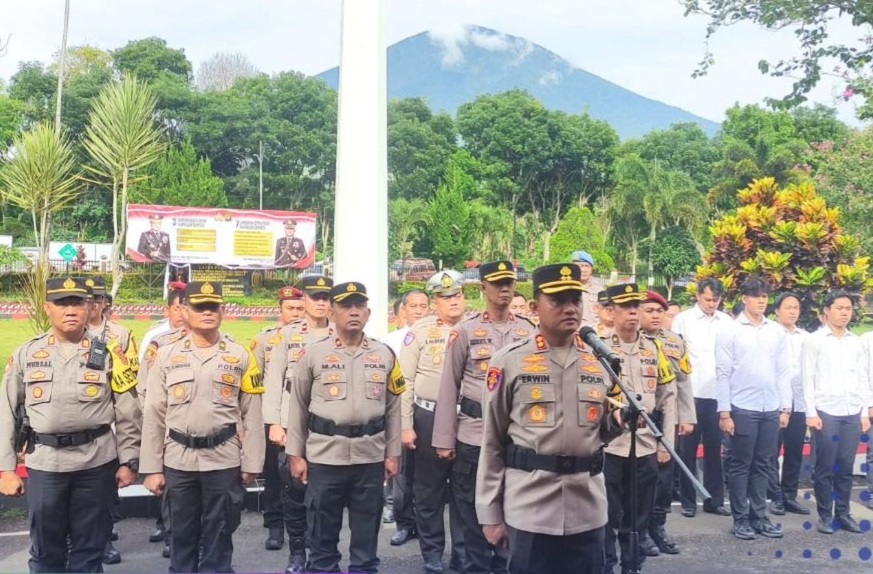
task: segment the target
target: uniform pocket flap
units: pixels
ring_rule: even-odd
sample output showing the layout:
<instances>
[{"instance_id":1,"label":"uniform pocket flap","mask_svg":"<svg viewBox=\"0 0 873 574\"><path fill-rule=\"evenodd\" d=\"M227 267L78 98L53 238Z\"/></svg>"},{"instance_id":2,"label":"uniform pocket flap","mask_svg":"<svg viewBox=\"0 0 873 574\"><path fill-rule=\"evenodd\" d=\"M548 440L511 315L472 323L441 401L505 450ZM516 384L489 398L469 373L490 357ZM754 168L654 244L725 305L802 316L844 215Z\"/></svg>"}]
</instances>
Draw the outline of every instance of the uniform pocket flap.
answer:
<instances>
[{"instance_id":1,"label":"uniform pocket flap","mask_svg":"<svg viewBox=\"0 0 873 574\"><path fill-rule=\"evenodd\" d=\"M37 368L26 370L24 373L24 380L26 383L49 382L53 379L53 370L50 366L45 368Z\"/></svg>"},{"instance_id":2,"label":"uniform pocket flap","mask_svg":"<svg viewBox=\"0 0 873 574\"><path fill-rule=\"evenodd\" d=\"M521 403L527 404L545 402L555 402L556 398L555 389L553 384L530 384L526 385L522 385L516 393Z\"/></svg>"},{"instance_id":3,"label":"uniform pocket flap","mask_svg":"<svg viewBox=\"0 0 873 574\"><path fill-rule=\"evenodd\" d=\"M169 371L166 377L166 383L168 386L184 382L189 382L194 380L194 372L193 368L181 368Z\"/></svg>"},{"instance_id":4,"label":"uniform pocket flap","mask_svg":"<svg viewBox=\"0 0 873 574\"><path fill-rule=\"evenodd\" d=\"M227 385L239 385L240 379L239 375L229 372L224 372L216 373L213 379L213 381L217 383L221 383Z\"/></svg>"},{"instance_id":5,"label":"uniform pocket flap","mask_svg":"<svg viewBox=\"0 0 873 574\"><path fill-rule=\"evenodd\" d=\"M602 402L606 396L606 387L602 385L584 384L580 384L577 386L578 400L582 401L597 402Z\"/></svg>"},{"instance_id":6,"label":"uniform pocket flap","mask_svg":"<svg viewBox=\"0 0 873 574\"><path fill-rule=\"evenodd\" d=\"M347 380L345 371L329 371L323 373L321 378L323 383L326 384L345 383Z\"/></svg>"},{"instance_id":7,"label":"uniform pocket flap","mask_svg":"<svg viewBox=\"0 0 873 574\"><path fill-rule=\"evenodd\" d=\"M80 373L78 378L78 382L84 384L105 384L107 375L105 372L99 371L89 370Z\"/></svg>"}]
</instances>

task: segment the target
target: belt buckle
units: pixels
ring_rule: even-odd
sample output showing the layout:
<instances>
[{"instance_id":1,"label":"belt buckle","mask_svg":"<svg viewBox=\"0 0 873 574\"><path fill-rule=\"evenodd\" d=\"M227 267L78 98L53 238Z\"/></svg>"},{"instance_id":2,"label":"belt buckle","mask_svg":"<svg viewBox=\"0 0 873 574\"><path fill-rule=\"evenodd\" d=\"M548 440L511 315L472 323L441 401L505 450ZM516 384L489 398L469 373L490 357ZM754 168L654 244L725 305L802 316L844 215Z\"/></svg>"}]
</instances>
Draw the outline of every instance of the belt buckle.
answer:
<instances>
[{"instance_id":1,"label":"belt buckle","mask_svg":"<svg viewBox=\"0 0 873 574\"><path fill-rule=\"evenodd\" d=\"M557 466L559 473L567 474L572 473L575 467L574 461L574 457L570 456L562 455L557 455Z\"/></svg>"},{"instance_id":2,"label":"belt buckle","mask_svg":"<svg viewBox=\"0 0 873 574\"><path fill-rule=\"evenodd\" d=\"M349 438L359 438L363 436L363 427L359 425L349 427Z\"/></svg>"},{"instance_id":3,"label":"belt buckle","mask_svg":"<svg viewBox=\"0 0 873 574\"><path fill-rule=\"evenodd\" d=\"M67 447L72 446L73 442L73 437L69 434L60 434L56 435L57 447Z\"/></svg>"}]
</instances>

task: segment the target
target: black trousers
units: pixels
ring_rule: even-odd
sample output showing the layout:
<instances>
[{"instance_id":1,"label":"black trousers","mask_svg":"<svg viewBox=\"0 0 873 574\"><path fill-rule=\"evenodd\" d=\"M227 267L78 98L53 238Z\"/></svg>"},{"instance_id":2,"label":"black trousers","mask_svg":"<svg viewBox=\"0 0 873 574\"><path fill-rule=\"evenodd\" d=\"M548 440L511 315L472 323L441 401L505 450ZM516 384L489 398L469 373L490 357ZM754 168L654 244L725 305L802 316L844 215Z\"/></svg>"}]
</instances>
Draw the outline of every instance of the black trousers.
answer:
<instances>
[{"instance_id":1,"label":"black trousers","mask_svg":"<svg viewBox=\"0 0 873 574\"><path fill-rule=\"evenodd\" d=\"M731 510L734 522L753 522L766 519L766 494L769 481L772 457L777 448L779 432L779 414L777 410L764 412L754 411L732 407L731 416L735 425L734 433L731 438L732 454L729 475Z\"/></svg>"},{"instance_id":2,"label":"black trousers","mask_svg":"<svg viewBox=\"0 0 873 574\"><path fill-rule=\"evenodd\" d=\"M432 446L432 436L434 413L415 405L414 410L414 429L417 435L416 444L417 448L413 451L415 459L415 475L413 485L413 494L415 502L415 515L421 553L424 560L441 560L445 547L445 532L444 513L445 505L449 503L449 519L452 544L452 554L464 561L464 548L463 533L454 498L449 483L452 465L451 461L442 460L436 455L436 451Z\"/></svg>"},{"instance_id":3,"label":"black trousers","mask_svg":"<svg viewBox=\"0 0 873 574\"><path fill-rule=\"evenodd\" d=\"M850 497L853 480L854 462L861 434L860 414L845 416L833 416L818 410L818 415L823 421L822 431L812 431L816 458L814 469L814 490L819 517L829 519L835 515L839 517L850 513Z\"/></svg>"},{"instance_id":4,"label":"black trousers","mask_svg":"<svg viewBox=\"0 0 873 574\"><path fill-rule=\"evenodd\" d=\"M210 471L184 471L165 467L166 494L172 525L170 536L171 555L169 571L177 573L218 572L233 572L231 564L233 552L232 534L239 527L245 490L241 483L239 467Z\"/></svg>"},{"instance_id":5,"label":"black trousers","mask_svg":"<svg viewBox=\"0 0 873 574\"><path fill-rule=\"evenodd\" d=\"M310 547L307 572L340 572L339 565L341 557L338 547L344 509L348 509L350 535L349 552L349 572L376 573L380 562L378 555L378 532L381 524L383 500L384 462L377 463L340 466L309 463L308 475L309 480L305 501L307 512L308 536Z\"/></svg>"},{"instance_id":6,"label":"black trousers","mask_svg":"<svg viewBox=\"0 0 873 574\"><path fill-rule=\"evenodd\" d=\"M804 412L792 412L787 427L779 430L779 438L777 448L771 459L770 470L770 478L768 488L768 497L775 502L794 501L797 495L799 479L802 464L804 440L806 435L806 416ZM781 482L780 477L778 455L782 450Z\"/></svg>"},{"instance_id":7,"label":"black trousers","mask_svg":"<svg viewBox=\"0 0 873 574\"><path fill-rule=\"evenodd\" d=\"M508 527L510 560L509 558L509 574L600 574L603 568L605 527L573 535L556 536L530 532Z\"/></svg>"},{"instance_id":8,"label":"black trousers","mask_svg":"<svg viewBox=\"0 0 873 574\"><path fill-rule=\"evenodd\" d=\"M452 491L457 507L464 538L465 558L465 574L505 574L507 570L507 561L504 551L489 544L478 521L475 506L475 493L480 447L456 442L456 457L453 463L451 481Z\"/></svg>"},{"instance_id":9,"label":"black trousers","mask_svg":"<svg viewBox=\"0 0 873 574\"><path fill-rule=\"evenodd\" d=\"M30 549L29 568L32 573L84 572L103 572L102 558L112 530L111 507L114 503L117 492L115 473L118 465L116 460L92 469L70 472L49 472L28 468L27 500L29 509L31 545Z\"/></svg>"},{"instance_id":10,"label":"black trousers","mask_svg":"<svg viewBox=\"0 0 873 574\"><path fill-rule=\"evenodd\" d=\"M273 443L267 439L265 450L265 459L263 471L264 487L262 497L263 509L263 523L266 528L285 528L289 538L304 538L306 530L306 509L304 505L304 500L306 485L299 481L286 477L280 476L279 461L279 456L284 452L284 448ZM269 424L265 430L267 437L269 432Z\"/></svg>"},{"instance_id":11,"label":"black trousers","mask_svg":"<svg viewBox=\"0 0 873 574\"><path fill-rule=\"evenodd\" d=\"M666 523L666 515L671 512L673 477L674 479L675 465L672 457L671 460L663 464L658 464L658 476L654 503L649 522L650 526L662 525Z\"/></svg>"},{"instance_id":12,"label":"black trousers","mask_svg":"<svg viewBox=\"0 0 873 574\"><path fill-rule=\"evenodd\" d=\"M606 453L604 469L608 503L608 522L605 535L605 569L609 572L619 561L616 551L616 539L621 551L620 563L624 568L632 567L631 560L630 534L633 529L632 518L631 483L634 477L631 471L630 459ZM646 532L654 501L656 485L658 480L658 472L656 454L638 457L636 474L638 497L636 530L640 533L640 538ZM645 560L645 553L641 551L639 555L641 565Z\"/></svg>"},{"instance_id":13,"label":"black trousers","mask_svg":"<svg viewBox=\"0 0 873 574\"><path fill-rule=\"evenodd\" d=\"M413 486L415 471L415 457L413 452L404 449L401 458L400 472L393 479L392 491L393 499L392 505L396 528L400 530L405 529L410 530L415 528L415 515L413 491Z\"/></svg>"},{"instance_id":14,"label":"black trousers","mask_svg":"<svg viewBox=\"0 0 873 574\"><path fill-rule=\"evenodd\" d=\"M693 473L697 473L697 454L698 446L702 440L704 449L703 466L703 484L712 496L711 502L705 503L707 508L712 508L724 505L724 477L721 454L722 442L722 433L719 428L718 423L717 401L713 399L695 399L695 403L698 423L690 434L679 438L679 447L678 452L683 461ZM690 480L685 475L680 475L680 488L681 504L683 508L696 508L696 493Z\"/></svg>"}]
</instances>

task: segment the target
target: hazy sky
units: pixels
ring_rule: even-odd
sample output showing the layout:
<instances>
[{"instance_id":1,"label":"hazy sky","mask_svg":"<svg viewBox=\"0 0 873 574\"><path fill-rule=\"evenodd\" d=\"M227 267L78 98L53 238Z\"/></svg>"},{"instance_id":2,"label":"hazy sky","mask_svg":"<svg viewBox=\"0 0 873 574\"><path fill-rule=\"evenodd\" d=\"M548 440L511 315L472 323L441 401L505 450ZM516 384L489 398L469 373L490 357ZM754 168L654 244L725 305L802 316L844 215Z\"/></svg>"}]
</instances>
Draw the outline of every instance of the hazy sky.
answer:
<instances>
[{"instance_id":1,"label":"hazy sky","mask_svg":"<svg viewBox=\"0 0 873 574\"><path fill-rule=\"evenodd\" d=\"M770 33L746 24L719 31L712 46L718 63L706 78L692 79L691 74L704 53L705 18L685 18L679 0L388 0L387 31L389 44L424 31L432 31L448 45L463 48L463 24L477 24L526 39L558 54L577 66L645 96L670 104L721 122L725 109L735 103L754 103L786 93L791 81L762 76L756 68L761 58L773 60L791 55L796 48L791 32ZM341 0L72 0L69 45L90 44L112 50L134 39L159 35L175 48L183 48L196 68L216 51L244 52L261 71L272 73L291 69L314 75L338 64ZM0 37L11 35L8 52L0 60L0 77L8 79L22 60L49 61L61 44L63 0L0 0ZM813 100L833 106L844 88L838 81L828 79L814 92ZM834 39L852 44L862 34L848 23L838 23L831 34ZM841 118L854 122L851 102L839 104Z\"/></svg>"}]
</instances>

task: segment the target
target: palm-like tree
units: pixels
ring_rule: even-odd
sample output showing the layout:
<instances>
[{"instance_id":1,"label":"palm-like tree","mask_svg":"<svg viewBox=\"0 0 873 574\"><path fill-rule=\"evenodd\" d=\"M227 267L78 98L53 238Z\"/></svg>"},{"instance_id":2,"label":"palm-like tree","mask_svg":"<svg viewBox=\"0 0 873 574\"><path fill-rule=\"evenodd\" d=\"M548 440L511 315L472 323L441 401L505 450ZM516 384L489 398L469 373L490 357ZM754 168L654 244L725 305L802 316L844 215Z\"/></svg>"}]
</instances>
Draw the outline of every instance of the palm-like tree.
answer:
<instances>
[{"instance_id":1,"label":"palm-like tree","mask_svg":"<svg viewBox=\"0 0 873 574\"><path fill-rule=\"evenodd\" d=\"M48 329L48 320L42 304L45 300L44 284L49 272L48 254L52 215L70 206L79 196L81 189L75 160L71 146L60 133L47 123L38 125L16 138L11 147L14 151L13 157L0 172L3 198L30 213L36 243L39 250L39 257L29 276L27 292L32 311L31 321L36 333L43 332Z\"/></svg>"},{"instance_id":2,"label":"palm-like tree","mask_svg":"<svg viewBox=\"0 0 873 574\"><path fill-rule=\"evenodd\" d=\"M393 233L400 251L401 261L412 256L412 247L416 229L427 218L427 206L425 202L419 199L408 200L403 198L398 198L389 203L389 226Z\"/></svg>"},{"instance_id":3,"label":"palm-like tree","mask_svg":"<svg viewBox=\"0 0 873 574\"><path fill-rule=\"evenodd\" d=\"M159 127L155 116L156 96L149 86L128 75L122 80L109 84L102 90L92 106L89 124L86 129L84 143L94 165L85 166L102 183L110 185L112 190L113 203L112 294L116 294L123 276L121 265L121 244L125 236L127 223L126 216L129 186L136 181L135 172L158 160L164 152L163 130Z\"/></svg>"}]
</instances>

